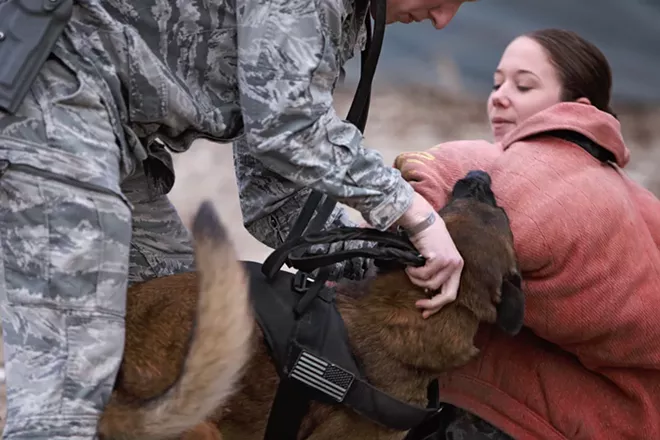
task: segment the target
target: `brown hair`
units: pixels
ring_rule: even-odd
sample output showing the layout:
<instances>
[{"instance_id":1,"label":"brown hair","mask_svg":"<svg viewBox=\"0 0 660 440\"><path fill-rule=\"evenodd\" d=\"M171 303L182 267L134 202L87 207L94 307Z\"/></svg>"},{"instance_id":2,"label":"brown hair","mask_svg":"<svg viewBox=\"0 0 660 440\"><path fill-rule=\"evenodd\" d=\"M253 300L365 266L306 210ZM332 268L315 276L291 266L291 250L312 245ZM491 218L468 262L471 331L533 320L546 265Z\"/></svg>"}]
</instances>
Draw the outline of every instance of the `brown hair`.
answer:
<instances>
[{"instance_id":1,"label":"brown hair","mask_svg":"<svg viewBox=\"0 0 660 440\"><path fill-rule=\"evenodd\" d=\"M525 34L525 36L534 40L544 48L557 71L563 89L561 97L562 101L574 101L581 97L587 97L593 106L616 117L610 106L612 79L611 69L606 57L597 47L572 31L551 28L538 30Z\"/></svg>"}]
</instances>

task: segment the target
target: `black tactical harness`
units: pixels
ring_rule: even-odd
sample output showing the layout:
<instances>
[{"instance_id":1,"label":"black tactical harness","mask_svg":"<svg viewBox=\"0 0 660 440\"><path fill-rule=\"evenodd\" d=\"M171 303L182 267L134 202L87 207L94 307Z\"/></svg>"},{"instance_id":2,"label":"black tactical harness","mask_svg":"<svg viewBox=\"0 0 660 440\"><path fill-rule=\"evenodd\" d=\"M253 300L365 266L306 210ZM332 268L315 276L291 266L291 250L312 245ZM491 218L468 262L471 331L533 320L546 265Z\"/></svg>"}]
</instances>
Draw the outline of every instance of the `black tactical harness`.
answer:
<instances>
[{"instance_id":1,"label":"black tactical harness","mask_svg":"<svg viewBox=\"0 0 660 440\"><path fill-rule=\"evenodd\" d=\"M428 421L439 413L438 407L424 408L408 404L372 386L367 380L359 360L355 358L349 343L347 331L335 303L335 290L327 285L328 265L358 256L374 258L381 262L394 262L416 266L424 265L424 260L406 237L393 233L361 228L344 227L322 232L310 233L287 242L272 253L263 264L247 262L246 267L250 275L252 301L257 321L264 335L265 342L279 374L280 382L270 413L264 439L269 440L296 440L303 419L312 401L333 405L342 404L379 425L398 430L408 430ZM324 255L300 257L297 252L316 244L327 244L346 240L360 240L377 242L379 247L351 250ZM300 270L295 274L280 270L284 263ZM320 268L318 276L312 279L307 273Z\"/></svg>"}]
</instances>

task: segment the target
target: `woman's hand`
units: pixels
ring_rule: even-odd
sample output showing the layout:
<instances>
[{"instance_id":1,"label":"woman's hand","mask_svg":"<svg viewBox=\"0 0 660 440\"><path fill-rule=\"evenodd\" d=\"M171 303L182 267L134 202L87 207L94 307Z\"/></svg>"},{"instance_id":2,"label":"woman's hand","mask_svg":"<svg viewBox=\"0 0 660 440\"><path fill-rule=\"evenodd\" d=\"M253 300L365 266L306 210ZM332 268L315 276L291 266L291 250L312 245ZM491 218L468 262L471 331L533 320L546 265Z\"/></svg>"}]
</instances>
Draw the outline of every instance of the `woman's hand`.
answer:
<instances>
[{"instance_id":1,"label":"woman's hand","mask_svg":"<svg viewBox=\"0 0 660 440\"><path fill-rule=\"evenodd\" d=\"M431 291L440 290L438 294L429 299L418 300L416 306L423 310L423 317L427 318L438 311L445 305L455 300L457 295L463 266L463 259L456 248L443 220L423 197L416 193L415 198L411 206L397 222L397 226L402 226L408 233L412 243L426 260L426 264L421 267L408 267L406 271L412 283Z\"/></svg>"}]
</instances>

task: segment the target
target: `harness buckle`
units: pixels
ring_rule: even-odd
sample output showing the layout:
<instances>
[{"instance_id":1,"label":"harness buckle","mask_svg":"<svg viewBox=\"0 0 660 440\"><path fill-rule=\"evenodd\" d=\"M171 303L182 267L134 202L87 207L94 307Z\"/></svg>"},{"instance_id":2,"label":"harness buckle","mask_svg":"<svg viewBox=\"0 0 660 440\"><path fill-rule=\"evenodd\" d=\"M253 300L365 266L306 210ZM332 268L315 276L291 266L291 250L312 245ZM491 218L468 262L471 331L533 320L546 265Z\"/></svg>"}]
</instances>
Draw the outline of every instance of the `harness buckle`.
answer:
<instances>
[{"instance_id":1,"label":"harness buckle","mask_svg":"<svg viewBox=\"0 0 660 440\"><path fill-rule=\"evenodd\" d=\"M292 280L292 288L295 292L303 294L306 293L310 285L315 281L308 274L302 271L297 271Z\"/></svg>"}]
</instances>

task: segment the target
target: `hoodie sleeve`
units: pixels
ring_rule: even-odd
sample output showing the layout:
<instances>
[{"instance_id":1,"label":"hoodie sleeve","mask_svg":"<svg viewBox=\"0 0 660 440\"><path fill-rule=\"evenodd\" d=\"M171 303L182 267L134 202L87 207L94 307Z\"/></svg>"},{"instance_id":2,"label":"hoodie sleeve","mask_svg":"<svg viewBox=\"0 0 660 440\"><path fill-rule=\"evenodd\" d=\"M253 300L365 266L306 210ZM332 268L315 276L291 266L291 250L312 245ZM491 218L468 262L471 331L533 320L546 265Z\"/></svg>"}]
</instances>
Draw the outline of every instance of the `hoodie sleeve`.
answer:
<instances>
[{"instance_id":1,"label":"hoodie sleeve","mask_svg":"<svg viewBox=\"0 0 660 440\"><path fill-rule=\"evenodd\" d=\"M413 198L413 189L401 176L399 170L386 165L380 153L362 145L363 137L356 127L340 118L333 108L332 92L340 70L348 32L344 27L354 12L346 9L352 2L341 0L247 0L240 3L237 13L237 35L238 51L237 70L240 89L240 100L245 128L245 144L249 154L261 162L265 167L297 185L316 189L357 210L377 229L387 229L409 208ZM259 200L242 200L248 204Z\"/></svg>"},{"instance_id":2,"label":"hoodie sleeve","mask_svg":"<svg viewBox=\"0 0 660 440\"><path fill-rule=\"evenodd\" d=\"M439 144L425 151L407 152L401 154L396 157L394 165L417 192L423 196L437 211L445 205L455 183L470 171L478 169L488 171L489 166L501 153L501 149L495 145L484 141L458 141Z\"/></svg>"}]
</instances>

